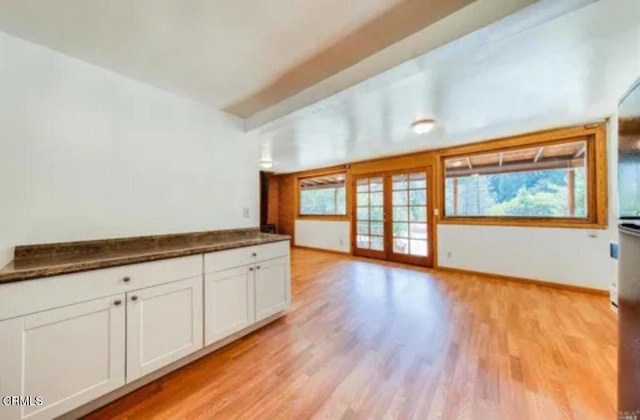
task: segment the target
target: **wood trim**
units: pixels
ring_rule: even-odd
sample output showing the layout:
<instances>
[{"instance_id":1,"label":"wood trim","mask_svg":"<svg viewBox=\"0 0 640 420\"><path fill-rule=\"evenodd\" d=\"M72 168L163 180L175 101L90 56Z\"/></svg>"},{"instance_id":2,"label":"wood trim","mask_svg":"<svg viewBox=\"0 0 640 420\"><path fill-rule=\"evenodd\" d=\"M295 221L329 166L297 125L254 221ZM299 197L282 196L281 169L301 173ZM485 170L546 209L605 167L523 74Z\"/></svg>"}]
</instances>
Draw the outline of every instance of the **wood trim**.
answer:
<instances>
[{"instance_id":1,"label":"wood trim","mask_svg":"<svg viewBox=\"0 0 640 420\"><path fill-rule=\"evenodd\" d=\"M548 281L511 276L468 270L451 267L437 267L434 271L439 271L483 277L490 279L528 284L533 284L542 287L546 287L596 295L601 296L609 296L609 292L607 290L597 289L587 287L571 285Z\"/></svg>"},{"instance_id":2,"label":"wood trim","mask_svg":"<svg viewBox=\"0 0 640 420\"><path fill-rule=\"evenodd\" d=\"M306 221L345 221L347 222L351 220L348 215L297 215L295 220Z\"/></svg>"},{"instance_id":3,"label":"wood trim","mask_svg":"<svg viewBox=\"0 0 640 420\"><path fill-rule=\"evenodd\" d=\"M538 227L585 229L605 229L608 225L608 191L606 129L606 124L591 124L591 125L550 130L444 149L439 151L437 162L438 224ZM525 217L521 218L497 217L473 217L445 216L445 191L444 160L453 157L483 154L491 152L519 149L538 145L545 146L567 142L569 140L583 137L587 139L588 170L587 175L588 218L581 219L563 218L545 218Z\"/></svg>"},{"instance_id":4,"label":"wood trim","mask_svg":"<svg viewBox=\"0 0 640 420\"><path fill-rule=\"evenodd\" d=\"M319 251L333 254L337 254L343 256L351 256L351 252L348 252L333 250L321 248L312 247L297 245L292 245L292 248L298 249L307 250Z\"/></svg>"},{"instance_id":5,"label":"wood trim","mask_svg":"<svg viewBox=\"0 0 640 420\"><path fill-rule=\"evenodd\" d=\"M422 151L406 154L391 156L356 162L350 164L350 172L355 175L367 175L392 171L399 171L417 169L432 165L437 159L436 150Z\"/></svg>"},{"instance_id":6,"label":"wood trim","mask_svg":"<svg viewBox=\"0 0 640 420\"><path fill-rule=\"evenodd\" d=\"M604 129L606 124L604 122L596 123L565 128L559 128L540 131L473 143L441 149L437 150L439 158L460 155L479 154L497 149L502 149L506 150L544 143L550 144L557 143L561 143L573 138L600 134L601 136L605 133Z\"/></svg>"}]
</instances>

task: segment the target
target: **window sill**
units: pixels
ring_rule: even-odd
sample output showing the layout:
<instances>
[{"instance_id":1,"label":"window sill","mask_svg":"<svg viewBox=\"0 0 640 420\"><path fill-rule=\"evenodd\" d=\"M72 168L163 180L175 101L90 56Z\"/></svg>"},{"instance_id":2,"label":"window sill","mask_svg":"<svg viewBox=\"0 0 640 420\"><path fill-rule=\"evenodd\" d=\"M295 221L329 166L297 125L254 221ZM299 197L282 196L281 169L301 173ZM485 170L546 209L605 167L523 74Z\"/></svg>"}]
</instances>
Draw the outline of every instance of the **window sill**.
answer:
<instances>
[{"instance_id":1,"label":"window sill","mask_svg":"<svg viewBox=\"0 0 640 420\"><path fill-rule=\"evenodd\" d=\"M607 229L607 223L599 223L586 220L550 219L546 219L524 218L520 219L498 218L484 218L462 217L450 217L438 220L437 224L448 225L467 225L490 226L525 227L536 228L559 228L582 229Z\"/></svg>"}]
</instances>

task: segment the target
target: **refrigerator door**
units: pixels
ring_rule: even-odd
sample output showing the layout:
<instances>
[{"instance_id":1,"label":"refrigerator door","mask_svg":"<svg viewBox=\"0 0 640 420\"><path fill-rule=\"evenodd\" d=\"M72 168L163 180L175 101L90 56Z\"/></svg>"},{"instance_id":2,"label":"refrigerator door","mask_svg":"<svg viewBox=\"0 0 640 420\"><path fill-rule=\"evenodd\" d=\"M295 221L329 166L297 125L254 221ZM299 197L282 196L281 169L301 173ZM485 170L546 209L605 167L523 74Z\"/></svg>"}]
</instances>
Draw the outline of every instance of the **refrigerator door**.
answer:
<instances>
[{"instance_id":1,"label":"refrigerator door","mask_svg":"<svg viewBox=\"0 0 640 420\"><path fill-rule=\"evenodd\" d=\"M619 332L618 377L618 410L620 419L640 419L640 226L632 224L622 224L619 229L620 237L620 245L618 297Z\"/></svg>"}]
</instances>

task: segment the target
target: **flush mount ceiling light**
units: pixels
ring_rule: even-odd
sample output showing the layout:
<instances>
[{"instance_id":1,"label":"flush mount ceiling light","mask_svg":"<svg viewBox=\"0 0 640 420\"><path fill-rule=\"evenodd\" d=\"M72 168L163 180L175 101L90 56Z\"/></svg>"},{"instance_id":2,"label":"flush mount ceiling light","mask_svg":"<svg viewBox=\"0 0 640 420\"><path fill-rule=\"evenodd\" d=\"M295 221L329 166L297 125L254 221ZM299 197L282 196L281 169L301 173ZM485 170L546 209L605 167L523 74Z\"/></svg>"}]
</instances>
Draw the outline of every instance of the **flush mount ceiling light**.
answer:
<instances>
[{"instance_id":1,"label":"flush mount ceiling light","mask_svg":"<svg viewBox=\"0 0 640 420\"><path fill-rule=\"evenodd\" d=\"M415 121L411 125L411 130L417 134L425 134L431 131L433 128L435 124L435 120L431 119L423 119Z\"/></svg>"},{"instance_id":2,"label":"flush mount ceiling light","mask_svg":"<svg viewBox=\"0 0 640 420\"><path fill-rule=\"evenodd\" d=\"M260 161L260 167L263 169L271 169L273 166L273 161L271 160L266 160L266 159Z\"/></svg>"}]
</instances>

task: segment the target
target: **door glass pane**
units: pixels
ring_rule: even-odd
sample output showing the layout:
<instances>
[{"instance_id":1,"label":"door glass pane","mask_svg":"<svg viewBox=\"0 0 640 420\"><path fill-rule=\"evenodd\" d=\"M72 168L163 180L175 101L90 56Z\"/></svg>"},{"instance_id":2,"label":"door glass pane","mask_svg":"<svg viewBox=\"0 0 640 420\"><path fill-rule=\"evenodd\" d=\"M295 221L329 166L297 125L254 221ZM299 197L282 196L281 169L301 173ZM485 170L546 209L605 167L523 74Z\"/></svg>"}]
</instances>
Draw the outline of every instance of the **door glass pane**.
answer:
<instances>
[{"instance_id":1,"label":"door glass pane","mask_svg":"<svg viewBox=\"0 0 640 420\"><path fill-rule=\"evenodd\" d=\"M383 221L384 217L383 207L371 207L371 211L370 216L371 220L379 221Z\"/></svg>"},{"instance_id":2,"label":"door glass pane","mask_svg":"<svg viewBox=\"0 0 640 420\"><path fill-rule=\"evenodd\" d=\"M409 236L409 224L407 223L393 223L393 236L396 237L403 237L405 238Z\"/></svg>"},{"instance_id":3,"label":"door glass pane","mask_svg":"<svg viewBox=\"0 0 640 420\"><path fill-rule=\"evenodd\" d=\"M383 251L384 249L384 242L383 237L379 236L372 236L371 239L371 248L372 250Z\"/></svg>"},{"instance_id":4,"label":"door glass pane","mask_svg":"<svg viewBox=\"0 0 640 420\"><path fill-rule=\"evenodd\" d=\"M409 216L410 221L421 222L426 222L426 207L424 206L411 206L409 212Z\"/></svg>"},{"instance_id":5,"label":"door glass pane","mask_svg":"<svg viewBox=\"0 0 640 420\"><path fill-rule=\"evenodd\" d=\"M370 190L373 191L383 191L383 178L379 177L381 178L371 178L370 181Z\"/></svg>"},{"instance_id":6,"label":"door glass pane","mask_svg":"<svg viewBox=\"0 0 640 420\"><path fill-rule=\"evenodd\" d=\"M355 182L357 187L356 202L356 247L360 249L380 251L384 251L384 209L383 204L384 196L383 187L384 189L383 177L359 179Z\"/></svg>"},{"instance_id":7,"label":"door glass pane","mask_svg":"<svg viewBox=\"0 0 640 420\"><path fill-rule=\"evenodd\" d=\"M409 188L412 189L425 189L426 187L426 174L424 173L412 173L414 174L410 174Z\"/></svg>"},{"instance_id":8,"label":"door glass pane","mask_svg":"<svg viewBox=\"0 0 640 420\"><path fill-rule=\"evenodd\" d=\"M394 206L403 205L407 205L408 203L408 191L404 190L402 191L393 191L393 204Z\"/></svg>"},{"instance_id":9,"label":"door glass pane","mask_svg":"<svg viewBox=\"0 0 640 420\"><path fill-rule=\"evenodd\" d=\"M393 221L408 221L408 208L406 207L393 207Z\"/></svg>"},{"instance_id":10,"label":"door glass pane","mask_svg":"<svg viewBox=\"0 0 640 420\"><path fill-rule=\"evenodd\" d=\"M373 192L370 199L371 203L369 203L373 206L383 206L383 192Z\"/></svg>"},{"instance_id":11,"label":"door glass pane","mask_svg":"<svg viewBox=\"0 0 640 420\"><path fill-rule=\"evenodd\" d=\"M370 245L370 237L366 235L358 235L357 238L357 247L363 249L369 249Z\"/></svg>"},{"instance_id":12,"label":"door glass pane","mask_svg":"<svg viewBox=\"0 0 640 420\"><path fill-rule=\"evenodd\" d=\"M400 190L405 189L405 191L408 187L408 176L403 174L404 175L399 175L393 176L393 190Z\"/></svg>"},{"instance_id":13,"label":"door glass pane","mask_svg":"<svg viewBox=\"0 0 640 420\"><path fill-rule=\"evenodd\" d=\"M365 192L369 190L369 183L367 179L362 179L357 181L357 192Z\"/></svg>"},{"instance_id":14,"label":"door glass pane","mask_svg":"<svg viewBox=\"0 0 640 420\"><path fill-rule=\"evenodd\" d=\"M411 205L426 205L427 200L426 197L426 191L427 190L424 189L420 190L411 190L409 193L409 197L410 195L409 201Z\"/></svg>"},{"instance_id":15,"label":"door glass pane","mask_svg":"<svg viewBox=\"0 0 640 420\"><path fill-rule=\"evenodd\" d=\"M427 225L422 223L411 223L409 228L410 232L410 237L415 239L419 239L426 240L427 238Z\"/></svg>"},{"instance_id":16,"label":"door glass pane","mask_svg":"<svg viewBox=\"0 0 640 420\"><path fill-rule=\"evenodd\" d=\"M403 254L409 254L409 241L408 239L400 238L394 238L393 241L393 251L394 253Z\"/></svg>"},{"instance_id":17,"label":"door glass pane","mask_svg":"<svg viewBox=\"0 0 640 420\"><path fill-rule=\"evenodd\" d=\"M357 206L365 206L369 205L369 193L365 192L366 193L358 193L357 196Z\"/></svg>"},{"instance_id":18,"label":"door glass pane","mask_svg":"<svg viewBox=\"0 0 640 420\"><path fill-rule=\"evenodd\" d=\"M394 176L392 183L392 218L393 222L392 235L393 253L400 254L426 257L428 252L427 197L427 181L425 171Z\"/></svg>"},{"instance_id":19,"label":"door glass pane","mask_svg":"<svg viewBox=\"0 0 640 420\"><path fill-rule=\"evenodd\" d=\"M357 232L358 234L367 235L369 234L369 223L367 222L358 221L357 224Z\"/></svg>"},{"instance_id":20,"label":"door glass pane","mask_svg":"<svg viewBox=\"0 0 640 420\"><path fill-rule=\"evenodd\" d=\"M428 254L427 240L417 240L411 239L410 242L410 254L415 256L419 256L426 257Z\"/></svg>"},{"instance_id":21,"label":"door glass pane","mask_svg":"<svg viewBox=\"0 0 640 420\"><path fill-rule=\"evenodd\" d=\"M371 222L371 234L374 235L378 235L382 236L384 231L384 223L382 222Z\"/></svg>"}]
</instances>

